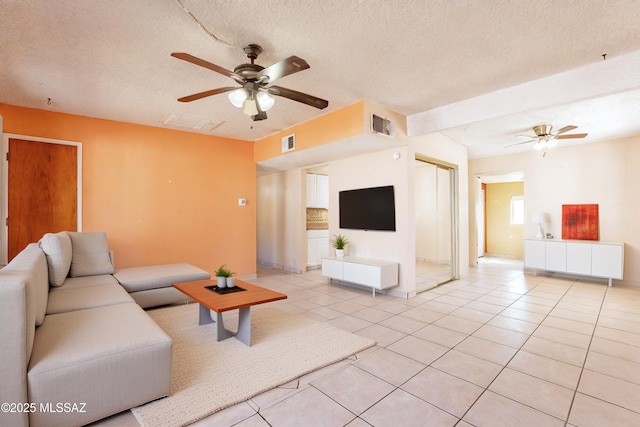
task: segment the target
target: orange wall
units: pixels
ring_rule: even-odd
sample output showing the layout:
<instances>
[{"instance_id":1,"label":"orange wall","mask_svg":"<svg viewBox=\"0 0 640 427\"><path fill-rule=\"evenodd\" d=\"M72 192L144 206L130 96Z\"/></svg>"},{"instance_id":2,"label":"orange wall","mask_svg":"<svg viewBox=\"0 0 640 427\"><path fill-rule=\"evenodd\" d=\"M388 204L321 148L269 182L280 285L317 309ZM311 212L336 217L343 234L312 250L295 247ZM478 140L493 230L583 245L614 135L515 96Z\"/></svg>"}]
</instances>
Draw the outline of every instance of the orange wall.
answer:
<instances>
[{"instance_id":1,"label":"orange wall","mask_svg":"<svg viewBox=\"0 0 640 427\"><path fill-rule=\"evenodd\" d=\"M275 134L255 142L255 161L259 162L282 155L281 145L282 137L295 133L296 137L296 151L337 141L362 134L364 130L365 104L363 100L354 104Z\"/></svg>"},{"instance_id":2,"label":"orange wall","mask_svg":"<svg viewBox=\"0 0 640 427\"><path fill-rule=\"evenodd\" d=\"M239 275L252 274L256 271L256 172L253 143L127 123L111 121L0 104L0 115L4 117L3 132L8 133L81 142L83 151L83 231L106 231L110 247L115 251L116 268L176 262L189 262L212 273L223 262ZM247 206L238 207L238 198L247 198Z\"/></svg>"}]
</instances>

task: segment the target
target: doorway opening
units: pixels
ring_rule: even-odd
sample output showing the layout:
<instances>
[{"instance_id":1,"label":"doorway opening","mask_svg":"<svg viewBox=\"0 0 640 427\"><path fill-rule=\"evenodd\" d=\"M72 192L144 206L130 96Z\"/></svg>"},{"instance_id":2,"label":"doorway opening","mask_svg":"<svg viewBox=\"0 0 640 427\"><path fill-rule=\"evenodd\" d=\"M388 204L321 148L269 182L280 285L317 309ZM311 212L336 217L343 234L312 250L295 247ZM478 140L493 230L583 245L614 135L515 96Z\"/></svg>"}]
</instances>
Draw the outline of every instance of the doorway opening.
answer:
<instances>
[{"instance_id":1,"label":"doorway opening","mask_svg":"<svg viewBox=\"0 0 640 427\"><path fill-rule=\"evenodd\" d=\"M306 200L305 209L306 225L305 229L306 237L306 271L321 268L322 258L328 256L330 252L329 223L329 170L328 165L320 165L305 170L306 180Z\"/></svg>"},{"instance_id":2,"label":"doorway opening","mask_svg":"<svg viewBox=\"0 0 640 427\"><path fill-rule=\"evenodd\" d=\"M458 237L457 190L458 171L455 165L450 164L423 156L417 154L415 163L416 237L416 291L421 292L458 278L459 271L458 258Z\"/></svg>"},{"instance_id":3,"label":"doorway opening","mask_svg":"<svg viewBox=\"0 0 640 427\"><path fill-rule=\"evenodd\" d=\"M507 258L519 260L523 260L524 232L524 174L521 170L502 174L477 176L475 213L476 217L477 241L477 260L483 257L502 258Z\"/></svg>"}]
</instances>

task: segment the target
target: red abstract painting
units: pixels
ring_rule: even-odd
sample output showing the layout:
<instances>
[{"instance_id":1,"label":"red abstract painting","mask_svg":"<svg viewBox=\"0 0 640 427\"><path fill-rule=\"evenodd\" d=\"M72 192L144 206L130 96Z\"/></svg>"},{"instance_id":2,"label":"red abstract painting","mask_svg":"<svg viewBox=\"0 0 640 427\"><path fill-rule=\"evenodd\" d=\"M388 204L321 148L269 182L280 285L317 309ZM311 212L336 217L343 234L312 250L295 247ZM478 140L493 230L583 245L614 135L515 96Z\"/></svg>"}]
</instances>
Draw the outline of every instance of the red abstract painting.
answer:
<instances>
[{"instance_id":1,"label":"red abstract painting","mask_svg":"<svg viewBox=\"0 0 640 427\"><path fill-rule=\"evenodd\" d=\"M582 204L580 205L562 205L562 239L593 240L599 240L599 215L598 204Z\"/></svg>"}]
</instances>

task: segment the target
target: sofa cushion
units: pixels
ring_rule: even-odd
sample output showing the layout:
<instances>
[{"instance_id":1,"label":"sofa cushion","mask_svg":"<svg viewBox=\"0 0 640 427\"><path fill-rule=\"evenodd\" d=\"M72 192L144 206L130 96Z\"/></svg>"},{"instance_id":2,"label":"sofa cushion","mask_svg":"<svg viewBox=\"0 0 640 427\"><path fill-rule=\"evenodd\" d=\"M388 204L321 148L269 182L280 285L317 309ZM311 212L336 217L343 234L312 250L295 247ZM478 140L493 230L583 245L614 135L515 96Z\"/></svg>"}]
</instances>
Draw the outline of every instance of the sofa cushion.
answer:
<instances>
[{"instance_id":1,"label":"sofa cushion","mask_svg":"<svg viewBox=\"0 0 640 427\"><path fill-rule=\"evenodd\" d=\"M57 233L47 233L39 240L39 246L45 253L48 266L49 278L49 283L53 286L61 286L68 275L70 269L72 258L72 248L71 239L65 231Z\"/></svg>"},{"instance_id":2,"label":"sofa cushion","mask_svg":"<svg viewBox=\"0 0 640 427\"><path fill-rule=\"evenodd\" d=\"M128 292L133 292L167 287L171 287L173 283L196 280L203 280L210 279L209 273L192 265L184 263L179 263L175 264L170 264L120 269L113 275Z\"/></svg>"},{"instance_id":3,"label":"sofa cushion","mask_svg":"<svg viewBox=\"0 0 640 427\"><path fill-rule=\"evenodd\" d=\"M44 322L36 332L34 347L27 374L28 390L28 401L37 405L56 402L84 403L85 412L66 412L50 413L37 411L30 414L30 426L60 426L83 425L167 395L170 391L172 363L172 340L137 304L118 304L109 306L45 316Z\"/></svg>"},{"instance_id":4,"label":"sofa cushion","mask_svg":"<svg viewBox=\"0 0 640 427\"><path fill-rule=\"evenodd\" d=\"M102 232L68 232L72 245L72 256L70 272L70 277L76 277L107 274L112 274L114 270L111 260L108 247L106 233Z\"/></svg>"},{"instance_id":5,"label":"sofa cushion","mask_svg":"<svg viewBox=\"0 0 640 427\"><path fill-rule=\"evenodd\" d=\"M63 286L55 288L51 288L49 292L55 292L62 289L79 288L85 287L98 286L108 284L119 284L115 278L110 274L106 274L102 275L89 276L75 277L68 277L64 282Z\"/></svg>"},{"instance_id":6,"label":"sofa cushion","mask_svg":"<svg viewBox=\"0 0 640 427\"><path fill-rule=\"evenodd\" d=\"M111 305L125 303L135 303L134 299L117 283L111 283L102 285L71 288L62 287L50 292L48 302L46 315L48 315ZM92 276L96 278L102 276Z\"/></svg>"},{"instance_id":7,"label":"sofa cushion","mask_svg":"<svg viewBox=\"0 0 640 427\"><path fill-rule=\"evenodd\" d=\"M151 289L129 293L133 300L143 309L165 305L188 302L191 298L172 286L167 287Z\"/></svg>"}]
</instances>

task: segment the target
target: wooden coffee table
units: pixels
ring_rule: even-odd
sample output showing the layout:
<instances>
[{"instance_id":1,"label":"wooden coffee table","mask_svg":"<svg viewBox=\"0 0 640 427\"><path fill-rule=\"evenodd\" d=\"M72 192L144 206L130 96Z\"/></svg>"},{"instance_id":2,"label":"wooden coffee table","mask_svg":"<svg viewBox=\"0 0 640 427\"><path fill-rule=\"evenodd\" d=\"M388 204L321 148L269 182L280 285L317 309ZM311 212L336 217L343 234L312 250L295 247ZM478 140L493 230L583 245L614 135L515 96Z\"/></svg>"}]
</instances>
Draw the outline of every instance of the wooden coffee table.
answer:
<instances>
[{"instance_id":1,"label":"wooden coffee table","mask_svg":"<svg viewBox=\"0 0 640 427\"><path fill-rule=\"evenodd\" d=\"M174 287L199 303L199 325L217 323L217 342L234 336L249 347L251 343L251 315L250 308L254 305L286 299L287 295L261 287L236 279L235 286L246 290L238 292L223 294L219 294L206 287L216 285L216 280L203 280L174 283ZM239 309L238 329L235 334L224 327L222 312ZM216 313L216 320L212 318L211 309Z\"/></svg>"}]
</instances>

